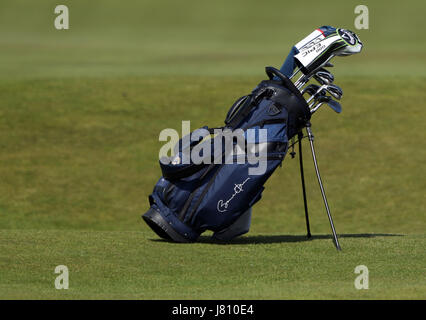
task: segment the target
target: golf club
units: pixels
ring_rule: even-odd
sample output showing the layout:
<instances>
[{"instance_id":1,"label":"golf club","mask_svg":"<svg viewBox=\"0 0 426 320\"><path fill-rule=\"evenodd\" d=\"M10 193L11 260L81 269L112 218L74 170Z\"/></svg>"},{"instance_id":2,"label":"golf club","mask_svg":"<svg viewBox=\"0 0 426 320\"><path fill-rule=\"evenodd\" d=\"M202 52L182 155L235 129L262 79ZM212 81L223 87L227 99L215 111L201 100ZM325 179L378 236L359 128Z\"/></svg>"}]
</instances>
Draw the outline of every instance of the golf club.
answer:
<instances>
[{"instance_id":1,"label":"golf club","mask_svg":"<svg viewBox=\"0 0 426 320\"><path fill-rule=\"evenodd\" d=\"M341 104L338 102L334 100L329 96L321 96L318 98L318 102L319 102L316 106L311 109L311 114L313 113L321 107L324 103L326 104L337 113L341 113L342 109Z\"/></svg>"},{"instance_id":2,"label":"golf club","mask_svg":"<svg viewBox=\"0 0 426 320\"><path fill-rule=\"evenodd\" d=\"M327 94L326 93L324 89L321 89L318 93L314 95L313 99L314 101L307 106L311 109L315 106L315 103L316 105L319 101L320 103L319 98L323 97Z\"/></svg>"},{"instance_id":3,"label":"golf club","mask_svg":"<svg viewBox=\"0 0 426 320\"><path fill-rule=\"evenodd\" d=\"M322 85L327 84L327 85L333 83L334 81L334 77L330 72L326 71L318 71L313 75L314 79Z\"/></svg>"},{"instance_id":4,"label":"golf club","mask_svg":"<svg viewBox=\"0 0 426 320\"><path fill-rule=\"evenodd\" d=\"M296 56L295 58L298 62L298 68L292 77L300 71L304 73L295 83L295 85L298 89L302 88L304 84L306 84L315 72L324 67L330 67L334 66L329 61L336 56L349 56L360 52L363 48L363 44L357 35L352 31L344 29L336 29L335 35L329 37L325 45L326 47L318 57L304 64L301 60L303 56L301 57ZM306 48L310 46L305 43Z\"/></svg>"},{"instance_id":5,"label":"golf club","mask_svg":"<svg viewBox=\"0 0 426 320\"><path fill-rule=\"evenodd\" d=\"M327 72L320 71L316 73L315 72L314 78L322 85L315 94L310 97L307 101L308 104L317 94L318 94L324 89L331 85L334 80L334 76L331 73Z\"/></svg>"},{"instance_id":6,"label":"golf club","mask_svg":"<svg viewBox=\"0 0 426 320\"><path fill-rule=\"evenodd\" d=\"M332 63L327 62L334 56L330 56L329 60L326 60L326 61L311 72L305 75L305 74L300 77L299 78L294 84L299 89L305 85L315 73L321 69L325 70L324 67L333 67Z\"/></svg>"},{"instance_id":7,"label":"golf club","mask_svg":"<svg viewBox=\"0 0 426 320\"><path fill-rule=\"evenodd\" d=\"M311 96L316 92L317 92L320 87L321 86L319 86L315 84L311 84L309 85L302 90L301 89L301 94L307 93L311 95Z\"/></svg>"},{"instance_id":8,"label":"golf club","mask_svg":"<svg viewBox=\"0 0 426 320\"><path fill-rule=\"evenodd\" d=\"M330 84L324 89L327 90L335 99L340 100L343 94L343 93L342 89L338 86L334 84Z\"/></svg>"}]
</instances>

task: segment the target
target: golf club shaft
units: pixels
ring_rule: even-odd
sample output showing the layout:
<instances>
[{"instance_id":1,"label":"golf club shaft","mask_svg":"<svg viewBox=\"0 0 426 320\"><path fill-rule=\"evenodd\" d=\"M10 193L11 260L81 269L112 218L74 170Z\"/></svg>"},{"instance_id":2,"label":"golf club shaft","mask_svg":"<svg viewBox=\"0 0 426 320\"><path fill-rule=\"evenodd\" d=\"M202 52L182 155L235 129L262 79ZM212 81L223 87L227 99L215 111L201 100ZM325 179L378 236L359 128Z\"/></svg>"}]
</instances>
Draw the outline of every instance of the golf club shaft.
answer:
<instances>
[{"instance_id":1,"label":"golf club shaft","mask_svg":"<svg viewBox=\"0 0 426 320\"><path fill-rule=\"evenodd\" d=\"M292 79L297 73L301 71L301 69L302 68L298 67L289 78L290 79Z\"/></svg>"},{"instance_id":2,"label":"golf club shaft","mask_svg":"<svg viewBox=\"0 0 426 320\"><path fill-rule=\"evenodd\" d=\"M322 85L315 93L315 94L310 97L307 101L308 104L312 99L313 99L324 89L326 85Z\"/></svg>"},{"instance_id":3,"label":"golf club shaft","mask_svg":"<svg viewBox=\"0 0 426 320\"><path fill-rule=\"evenodd\" d=\"M300 89L303 85L303 84L307 82L305 79L306 77L306 75L301 75L303 76L299 77L300 78L296 80L295 83L294 83L296 87L300 90Z\"/></svg>"},{"instance_id":4,"label":"golf club shaft","mask_svg":"<svg viewBox=\"0 0 426 320\"><path fill-rule=\"evenodd\" d=\"M297 80L296 79L295 85L297 88L300 84L302 80L303 82L303 78L307 77L306 76L302 74ZM298 89L300 89L299 87Z\"/></svg>"},{"instance_id":5,"label":"golf club shaft","mask_svg":"<svg viewBox=\"0 0 426 320\"><path fill-rule=\"evenodd\" d=\"M296 87L300 90L303 86L303 85L307 83L314 74L316 70L318 70L323 67L327 65L330 60L336 55L332 54L331 54L328 59L319 66L314 70L312 72L305 75L303 75L294 83ZM302 68L298 68L296 72L294 72L292 76L289 78L292 79L301 69Z\"/></svg>"},{"instance_id":6,"label":"golf club shaft","mask_svg":"<svg viewBox=\"0 0 426 320\"><path fill-rule=\"evenodd\" d=\"M309 111L311 111L311 115L312 114L318 110L319 108L320 107L321 107L323 103L321 102L319 103Z\"/></svg>"}]
</instances>

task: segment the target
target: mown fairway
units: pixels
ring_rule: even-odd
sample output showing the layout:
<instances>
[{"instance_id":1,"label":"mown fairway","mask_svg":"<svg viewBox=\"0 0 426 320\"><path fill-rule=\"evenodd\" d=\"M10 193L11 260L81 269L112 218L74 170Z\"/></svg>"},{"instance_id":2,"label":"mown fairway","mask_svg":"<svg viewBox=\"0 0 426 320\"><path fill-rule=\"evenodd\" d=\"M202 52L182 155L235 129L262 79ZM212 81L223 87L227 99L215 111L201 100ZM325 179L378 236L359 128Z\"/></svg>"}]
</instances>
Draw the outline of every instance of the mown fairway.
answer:
<instances>
[{"instance_id":1,"label":"mown fairway","mask_svg":"<svg viewBox=\"0 0 426 320\"><path fill-rule=\"evenodd\" d=\"M426 118L426 43L417 30L421 30L425 5L422 1L410 1L410 7L397 1L367 1L370 11L370 29L358 31L366 49L357 56L333 59L336 82L344 91L341 116L323 107L312 119L320 168L343 251L339 253L333 247L329 227L306 142L304 146L307 183L313 240L306 240L298 161L289 156L268 182L261 201L256 205L250 233L230 244L214 244L205 233L200 243L184 245L161 241L139 218L148 208L147 197L160 175L158 163L159 133L164 128L180 129L182 120L191 120L191 127L222 125L226 113L236 98L247 93L263 78L265 65L280 67L291 46L318 26L326 24L353 29L355 1L329 1L325 7L314 1L288 5L281 1L214 1L129 1L126 5L113 1L64 1L70 8L70 31L57 31L53 26L55 1L3 1L0 5L0 299L124 299L426 299L425 134L423 123ZM56 290L54 268L62 264L68 266L70 273L70 290ZM354 287L356 265L366 265L370 272L370 289L358 291Z\"/></svg>"}]
</instances>

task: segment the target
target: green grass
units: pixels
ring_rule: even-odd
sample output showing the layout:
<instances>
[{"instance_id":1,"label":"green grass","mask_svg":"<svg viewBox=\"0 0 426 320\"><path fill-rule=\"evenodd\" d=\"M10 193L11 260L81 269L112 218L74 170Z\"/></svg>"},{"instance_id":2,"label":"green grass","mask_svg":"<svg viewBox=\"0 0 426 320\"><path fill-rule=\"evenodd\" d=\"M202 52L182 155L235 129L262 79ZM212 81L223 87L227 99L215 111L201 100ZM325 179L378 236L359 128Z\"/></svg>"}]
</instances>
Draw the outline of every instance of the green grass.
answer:
<instances>
[{"instance_id":1,"label":"green grass","mask_svg":"<svg viewBox=\"0 0 426 320\"><path fill-rule=\"evenodd\" d=\"M308 242L304 236L273 234L244 237L231 245L210 243L207 237L203 237L202 242L188 245L174 244L158 240L150 232L122 231L21 231L0 231L1 265L4 278L0 285L0 298L87 299L123 298L130 299L305 299L387 299L398 297L402 299L423 298L426 287L418 276L424 273L424 236L416 236L349 234L342 236L341 243L345 250L337 254L328 236L318 236ZM70 274L68 291L54 289L55 265L66 264ZM362 264L369 267L369 290L355 290L355 267Z\"/></svg>"},{"instance_id":2,"label":"green grass","mask_svg":"<svg viewBox=\"0 0 426 320\"><path fill-rule=\"evenodd\" d=\"M343 251L336 252L329 236L330 230L306 142L304 146L306 179L313 238L310 242L303 236L305 225L298 164L298 160L288 157L267 183L262 199L255 207L251 230L249 234L227 245L212 243L205 234L199 243L182 245L160 241L139 217L148 207L147 197L160 175L158 163L159 133L166 128L181 129L181 120L191 120L191 128L221 125L228 109L237 97L247 93L264 77L263 66L268 65L280 66L291 45L320 25L329 24L353 29L355 1L331 1L329 5L307 10L317 2L294 4L252 1L184 2L130 1L123 6L114 1L63 1L70 6L70 31L57 31L53 27L55 1L5 1L0 6L0 299L140 299L425 299L425 229L425 158L426 82L425 43L414 30L421 30L423 1L407 6L396 1L366 3L370 9L370 29L358 31L366 49L357 56L333 59L336 82L344 89L343 112L340 116L323 108L312 119L320 168ZM61 264L68 265L70 272L70 290L54 289L54 267ZM370 270L370 290L354 289L355 266L365 264Z\"/></svg>"}]
</instances>

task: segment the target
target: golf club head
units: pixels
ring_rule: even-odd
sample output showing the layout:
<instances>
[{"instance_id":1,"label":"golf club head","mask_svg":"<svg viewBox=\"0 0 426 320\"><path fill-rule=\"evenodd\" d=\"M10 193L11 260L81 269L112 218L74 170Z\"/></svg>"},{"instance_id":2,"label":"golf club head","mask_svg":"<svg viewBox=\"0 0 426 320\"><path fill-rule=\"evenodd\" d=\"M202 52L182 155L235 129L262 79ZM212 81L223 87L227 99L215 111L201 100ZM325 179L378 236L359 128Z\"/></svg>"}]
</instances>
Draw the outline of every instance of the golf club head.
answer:
<instances>
[{"instance_id":1,"label":"golf club head","mask_svg":"<svg viewBox=\"0 0 426 320\"><path fill-rule=\"evenodd\" d=\"M325 66L334 56L346 56L355 54L361 52L363 44L357 35L353 32L349 30L340 28L336 28L329 26L323 26L318 28L307 37L294 46L300 51L294 56L295 62L301 69L304 74L307 75L311 74L321 66Z\"/></svg>"},{"instance_id":2,"label":"golf club head","mask_svg":"<svg viewBox=\"0 0 426 320\"><path fill-rule=\"evenodd\" d=\"M337 113L341 113L342 109L341 104L338 102L334 100L329 96L322 96L318 98L318 101L321 103L325 103ZM315 110L318 109L317 107Z\"/></svg>"},{"instance_id":3,"label":"golf club head","mask_svg":"<svg viewBox=\"0 0 426 320\"><path fill-rule=\"evenodd\" d=\"M342 112L342 108L340 103L336 101L331 99L327 104L337 113L341 113Z\"/></svg>"},{"instance_id":4,"label":"golf club head","mask_svg":"<svg viewBox=\"0 0 426 320\"><path fill-rule=\"evenodd\" d=\"M316 80L322 85L329 85L333 83L334 79L334 77L330 72L326 71L321 71L316 72L314 76L313 76L315 80Z\"/></svg>"},{"instance_id":5,"label":"golf club head","mask_svg":"<svg viewBox=\"0 0 426 320\"><path fill-rule=\"evenodd\" d=\"M333 56L339 55L341 56L353 54L360 52L362 48L362 44L357 35L351 31L345 29L337 28L330 26L321 26L296 44L295 47L298 51L294 56L295 63L305 75L312 73L315 69L328 63Z\"/></svg>"},{"instance_id":6,"label":"golf club head","mask_svg":"<svg viewBox=\"0 0 426 320\"><path fill-rule=\"evenodd\" d=\"M338 86L334 84L329 84L331 85L326 86L325 90L331 94L335 99L340 100L343 94L343 93L342 89Z\"/></svg>"},{"instance_id":7,"label":"golf club head","mask_svg":"<svg viewBox=\"0 0 426 320\"><path fill-rule=\"evenodd\" d=\"M310 84L304 88L301 92L302 96L305 93L307 93L312 96L313 95L317 92L320 87L321 86L319 86L315 84Z\"/></svg>"},{"instance_id":8,"label":"golf club head","mask_svg":"<svg viewBox=\"0 0 426 320\"><path fill-rule=\"evenodd\" d=\"M326 66L323 66L319 68L318 69L316 72L321 71L322 72L326 72L331 74L332 73L328 70L324 68Z\"/></svg>"},{"instance_id":9,"label":"golf club head","mask_svg":"<svg viewBox=\"0 0 426 320\"><path fill-rule=\"evenodd\" d=\"M346 56L355 54L361 52L362 48L363 48L363 44L357 35L353 32L349 30L343 29L337 29L337 33L341 38L344 45L343 47L335 51L334 54L337 56Z\"/></svg>"},{"instance_id":10,"label":"golf club head","mask_svg":"<svg viewBox=\"0 0 426 320\"><path fill-rule=\"evenodd\" d=\"M330 81L333 82L334 82L335 78L333 74L330 71L323 68L321 68L317 71L318 72L316 73L321 72L321 74L324 78L326 73L327 74Z\"/></svg>"}]
</instances>

